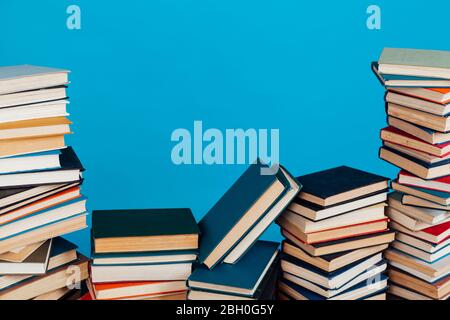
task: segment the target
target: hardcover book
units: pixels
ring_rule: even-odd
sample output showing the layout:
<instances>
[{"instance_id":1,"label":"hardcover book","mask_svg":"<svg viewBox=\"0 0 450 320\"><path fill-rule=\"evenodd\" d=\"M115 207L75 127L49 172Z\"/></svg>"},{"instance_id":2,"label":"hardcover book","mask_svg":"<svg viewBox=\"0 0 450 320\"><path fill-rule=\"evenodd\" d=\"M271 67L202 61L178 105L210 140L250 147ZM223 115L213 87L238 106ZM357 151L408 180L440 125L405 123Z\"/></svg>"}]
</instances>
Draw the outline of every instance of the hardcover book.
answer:
<instances>
[{"instance_id":1,"label":"hardcover book","mask_svg":"<svg viewBox=\"0 0 450 320\"><path fill-rule=\"evenodd\" d=\"M142 210L101 210L93 211L92 224L92 231L95 253L134 252L146 252L179 250L192 250L198 248L198 242L199 230L196 222L190 209L144 209Z\"/></svg>"}]
</instances>

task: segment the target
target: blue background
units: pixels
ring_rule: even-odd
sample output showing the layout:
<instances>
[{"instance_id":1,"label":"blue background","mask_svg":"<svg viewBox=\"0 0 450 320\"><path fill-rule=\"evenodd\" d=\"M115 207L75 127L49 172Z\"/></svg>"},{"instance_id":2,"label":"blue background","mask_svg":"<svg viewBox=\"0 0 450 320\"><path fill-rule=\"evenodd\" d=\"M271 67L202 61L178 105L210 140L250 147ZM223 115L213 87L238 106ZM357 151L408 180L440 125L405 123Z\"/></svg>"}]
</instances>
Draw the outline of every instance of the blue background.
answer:
<instances>
[{"instance_id":1,"label":"blue background","mask_svg":"<svg viewBox=\"0 0 450 320\"><path fill-rule=\"evenodd\" d=\"M205 128L280 128L280 160L295 176L344 164L392 177L396 175L396 169L378 159L379 131L385 124L383 97L384 91L370 71L370 62L376 60L384 46L449 50L448 33L448 1L385 1L274 1L254 0L240 1L182 0L122 1L0 0L0 65L33 64L71 69L70 109L74 134L68 140L75 148L86 168L84 192L89 198L89 209L168 207L191 207L197 218L201 218L243 171L245 166L175 166L171 161L171 132L178 127L192 129L194 120L202 120ZM366 9L371 4L380 5L382 12L382 30L371 31L366 28ZM68 30L66 9L71 3L81 6L82 30ZM79 244L86 254L89 249L89 230L68 236ZM269 239L280 239L278 227L273 225L264 236Z\"/></svg>"}]
</instances>

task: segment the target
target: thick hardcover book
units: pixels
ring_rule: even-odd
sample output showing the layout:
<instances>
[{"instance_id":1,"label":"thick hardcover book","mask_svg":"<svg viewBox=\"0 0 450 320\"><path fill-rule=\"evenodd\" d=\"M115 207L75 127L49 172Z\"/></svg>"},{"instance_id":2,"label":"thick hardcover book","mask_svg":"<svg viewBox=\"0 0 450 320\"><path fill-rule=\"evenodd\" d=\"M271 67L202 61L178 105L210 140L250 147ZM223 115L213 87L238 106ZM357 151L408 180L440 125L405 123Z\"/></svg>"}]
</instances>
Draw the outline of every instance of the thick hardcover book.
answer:
<instances>
[{"instance_id":1,"label":"thick hardcover book","mask_svg":"<svg viewBox=\"0 0 450 320\"><path fill-rule=\"evenodd\" d=\"M450 151L450 142L448 142L437 144L430 144L423 141L419 139L412 135L393 127L387 127L381 130L381 140L401 145L405 147L409 148L429 154L434 156L443 158L449 155Z\"/></svg>"},{"instance_id":2,"label":"thick hardcover book","mask_svg":"<svg viewBox=\"0 0 450 320\"><path fill-rule=\"evenodd\" d=\"M450 205L450 193L446 192L439 191L416 187L411 186L403 185L393 180L392 185L392 189L393 189L402 193L411 195L419 197L445 206Z\"/></svg>"},{"instance_id":3,"label":"thick hardcover book","mask_svg":"<svg viewBox=\"0 0 450 320\"><path fill-rule=\"evenodd\" d=\"M59 157L60 167L56 168L36 171L22 172L3 174L0 175L0 188L19 188L50 184L80 182L80 172L84 171L84 167L72 147L66 147L68 148L61 149Z\"/></svg>"},{"instance_id":4,"label":"thick hardcover book","mask_svg":"<svg viewBox=\"0 0 450 320\"><path fill-rule=\"evenodd\" d=\"M450 141L450 133L443 133L418 125L409 122L393 117L388 117L388 124L414 136L428 143L433 144L444 143Z\"/></svg>"},{"instance_id":5,"label":"thick hardcover book","mask_svg":"<svg viewBox=\"0 0 450 320\"><path fill-rule=\"evenodd\" d=\"M279 289L284 293L297 300L358 300L366 298L366 297L375 293L382 292L386 289L387 285L387 276L381 275L379 279L376 283L368 283L364 281L348 289L340 294L329 299L323 296L305 288L300 286L294 282L284 279L280 281Z\"/></svg>"},{"instance_id":6,"label":"thick hardcover book","mask_svg":"<svg viewBox=\"0 0 450 320\"><path fill-rule=\"evenodd\" d=\"M47 271L47 266L52 248L52 240L50 239L43 244L23 261L19 263L4 261L0 260L0 274L6 275L7 274L17 275L34 274L43 274Z\"/></svg>"},{"instance_id":7,"label":"thick hardcover book","mask_svg":"<svg viewBox=\"0 0 450 320\"><path fill-rule=\"evenodd\" d=\"M19 65L17 66L12 66L0 67L0 94L4 94L46 88L68 84L68 75L69 71L65 70L38 66L26 65Z\"/></svg>"},{"instance_id":8,"label":"thick hardcover book","mask_svg":"<svg viewBox=\"0 0 450 320\"><path fill-rule=\"evenodd\" d=\"M395 231L387 230L378 233L358 236L350 238L314 244L306 244L285 230L282 230L282 234L296 245L313 256L321 256L329 254L347 251L372 246L384 244L394 241L395 237Z\"/></svg>"},{"instance_id":9,"label":"thick hardcover book","mask_svg":"<svg viewBox=\"0 0 450 320\"><path fill-rule=\"evenodd\" d=\"M408 76L427 77L450 79L450 51L424 50L397 48L385 48L382 53L379 60L379 71L383 74L405 75Z\"/></svg>"},{"instance_id":10,"label":"thick hardcover book","mask_svg":"<svg viewBox=\"0 0 450 320\"><path fill-rule=\"evenodd\" d=\"M180 209L153 209L131 210L109 210L93 211L92 224L92 230L95 252L97 253L120 252L137 252L197 249L199 229L190 209L184 208Z\"/></svg>"},{"instance_id":11,"label":"thick hardcover book","mask_svg":"<svg viewBox=\"0 0 450 320\"><path fill-rule=\"evenodd\" d=\"M379 191L387 189L389 179L381 176L376 175L345 166L339 167L299 177L296 179L304 186L298 196L300 198L307 201L312 202L321 206L328 206L340 203Z\"/></svg>"},{"instance_id":12,"label":"thick hardcover book","mask_svg":"<svg viewBox=\"0 0 450 320\"><path fill-rule=\"evenodd\" d=\"M244 257L234 264L220 264L210 271L206 266L201 266L195 269L188 281L188 285L193 288L234 294L246 296L254 296L256 290L271 266L274 262L278 254L278 243L263 241L257 241Z\"/></svg>"},{"instance_id":13,"label":"thick hardcover book","mask_svg":"<svg viewBox=\"0 0 450 320\"><path fill-rule=\"evenodd\" d=\"M265 165L258 162L251 165L203 218L199 223L199 227L201 231L199 260L209 268L213 267L225 257L268 213L273 206L278 202L282 200L284 195L290 190L286 177L281 169L276 174L270 175L262 175L263 170L269 168ZM271 221L276 220L276 214Z\"/></svg>"}]
</instances>

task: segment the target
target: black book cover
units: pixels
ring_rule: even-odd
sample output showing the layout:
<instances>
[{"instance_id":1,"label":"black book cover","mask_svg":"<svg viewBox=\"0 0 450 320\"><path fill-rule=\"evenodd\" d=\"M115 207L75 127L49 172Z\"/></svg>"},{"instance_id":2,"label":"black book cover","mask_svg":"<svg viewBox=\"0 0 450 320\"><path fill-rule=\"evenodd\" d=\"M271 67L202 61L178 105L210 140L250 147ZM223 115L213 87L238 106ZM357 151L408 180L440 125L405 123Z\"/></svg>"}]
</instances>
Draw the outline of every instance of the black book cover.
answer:
<instances>
[{"instance_id":1,"label":"black book cover","mask_svg":"<svg viewBox=\"0 0 450 320\"><path fill-rule=\"evenodd\" d=\"M363 171L345 166L335 168L298 177L297 179L303 186L302 193L310 194L322 199L326 199L330 197L374 184L389 180L388 178L373 174Z\"/></svg>"}]
</instances>

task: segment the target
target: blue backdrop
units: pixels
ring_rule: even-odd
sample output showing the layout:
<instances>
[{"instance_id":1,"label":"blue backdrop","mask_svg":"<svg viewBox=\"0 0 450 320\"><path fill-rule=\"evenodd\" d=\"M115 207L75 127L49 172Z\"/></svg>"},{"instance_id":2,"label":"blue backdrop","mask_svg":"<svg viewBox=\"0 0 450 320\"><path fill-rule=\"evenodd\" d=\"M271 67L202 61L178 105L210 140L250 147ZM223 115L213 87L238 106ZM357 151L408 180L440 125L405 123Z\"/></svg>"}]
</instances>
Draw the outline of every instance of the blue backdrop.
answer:
<instances>
[{"instance_id":1,"label":"blue backdrop","mask_svg":"<svg viewBox=\"0 0 450 320\"><path fill-rule=\"evenodd\" d=\"M33 64L71 69L70 108L74 134L67 140L75 148L86 168L84 192L89 198L89 209L165 207L191 207L197 218L201 218L246 167L242 166L175 166L171 160L171 132L178 127L192 129L194 120L201 120L206 128L280 128L280 161L294 174L298 175L344 164L392 177L396 174L395 168L378 159L379 131L385 124L383 89L370 71L370 61L376 60L384 46L450 50L447 33L450 2L394 1L266 1L154 0L150 1L62 0L0 0L0 65ZM382 30L368 30L366 8L373 3L381 7ZM71 3L81 7L81 30L68 30L66 9ZM82 231L70 236L87 253L89 249L89 231ZM278 227L274 226L264 235L270 239L280 239Z\"/></svg>"}]
</instances>

